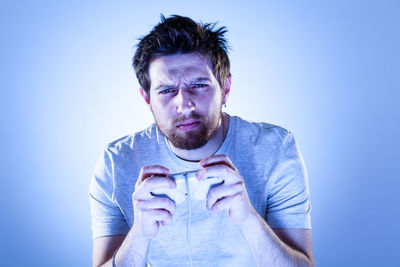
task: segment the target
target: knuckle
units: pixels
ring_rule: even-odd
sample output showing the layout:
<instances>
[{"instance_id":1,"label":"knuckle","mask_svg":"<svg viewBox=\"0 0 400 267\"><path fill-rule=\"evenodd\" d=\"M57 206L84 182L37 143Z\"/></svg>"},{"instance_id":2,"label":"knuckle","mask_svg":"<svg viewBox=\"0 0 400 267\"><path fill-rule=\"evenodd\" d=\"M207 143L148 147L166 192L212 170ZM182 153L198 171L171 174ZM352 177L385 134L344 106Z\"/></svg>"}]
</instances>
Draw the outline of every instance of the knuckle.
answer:
<instances>
[{"instance_id":1,"label":"knuckle","mask_svg":"<svg viewBox=\"0 0 400 267\"><path fill-rule=\"evenodd\" d=\"M142 186L146 188L148 188L150 182L150 185L153 179L154 178L150 177L146 179L142 182Z\"/></svg>"},{"instance_id":2,"label":"knuckle","mask_svg":"<svg viewBox=\"0 0 400 267\"><path fill-rule=\"evenodd\" d=\"M234 200L241 200L243 197L243 192L240 192L235 195L233 197Z\"/></svg>"},{"instance_id":3,"label":"knuckle","mask_svg":"<svg viewBox=\"0 0 400 267\"><path fill-rule=\"evenodd\" d=\"M163 207L169 211L170 211L170 212L175 210L175 206L172 201L166 198L164 199L163 200Z\"/></svg>"},{"instance_id":4,"label":"knuckle","mask_svg":"<svg viewBox=\"0 0 400 267\"><path fill-rule=\"evenodd\" d=\"M218 193L217 189L214 188L209 191L209 195L210 199L217 199Z\"/></svg>"},{"instance_id":5,"label":"knuckle","mask_svg":"<svg viewBox=\"0 0 400 267\"><path fill-rule=\"evenodd\" d=\"M160 217L164 219L168 219L170 217L170 213L168 211L164 210L160 210Z\"/></svg>"},{"instance_id":6,"label":"knuckle","mask_svg":"<svg viewBox=\"0 0 400 267\"><path fill-rule=\"evenodd\" d=\"M139 187L141 183L139 179L138 179L135 184L134 188L135 192ZM133 197L133 194L132 195Z\"/></svg>"},{"instance_id":7,"label":"knuckle","mask_svg":"<svg viewBox=\"0 0 400 267\"><path fill-rule=\"evenodd\" d=\"M132 194L132 198L135 202L135 200L139 200L140 198L140 193L139 195L140 190L135 190Z\"/></svg>"},{"instance_id":8,"label":"knuckle","mask_svg":"<svg viewBox=\"0 0 400 267\"><path fill-rule=\"evenodd\" d=\"M134 205L137 209L141 209L143 206L143 201L141 200L136 200L134 201Z\"/></svg>"},{"instance_id":9,"label":"knuckle","mask_svg":"<svg viewBox=\"0 0 400 267\"><path fill-rule=\"evenodd\" d=\"M171 208L170 213L172 213L170 214L175 213L176 209L175 205L174 204Z\"/></svg>"},{"instance_id":10,"label":"knuckle","mask_svg":"<svg viewBox=\"0 0 400 267\"><path fill-rule=\"evenodd\" d=\"M174 203L171 201L170 200L171 204L170 202L171 207L171 211L172 213L176 211L176 207L175 203Z\"/></svg>"},{"instance_id":11,"label":"knuckle","mask_svg":"<svg viewBox=\"0 0 400 267\"><path fill-rule=\"evenodd\" d=\"M241 182L236 183L234 186L236 190L241 190L243 186L243 181L239 181Z\"/></svg>"}]
</instances>

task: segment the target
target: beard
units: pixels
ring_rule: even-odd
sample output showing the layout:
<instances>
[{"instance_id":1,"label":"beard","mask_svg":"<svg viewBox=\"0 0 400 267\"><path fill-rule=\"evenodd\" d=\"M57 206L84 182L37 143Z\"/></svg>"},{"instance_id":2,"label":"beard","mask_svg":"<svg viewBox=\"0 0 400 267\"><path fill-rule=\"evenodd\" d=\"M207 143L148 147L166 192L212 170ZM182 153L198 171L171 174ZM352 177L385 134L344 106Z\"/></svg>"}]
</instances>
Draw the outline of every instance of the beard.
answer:
<instances>
[{"instance_id":1,"label":"beard","mask_svg":"<svg viewBox=\"0 0 400 267\"><path fill-rule=\"evenodd\" d=\"M220 119L222 118L222 113L221 111L216 114L211 114L209 117L203 116L195 112L191 113L191 115L186 117L183 116L179 117L173 121L170 127L161 127L156 119L156 124L159 129L167 138L171 144L175 147L180 149L191 150L199 148L205 145L216 132L218 128ZM184 132L179 130L176 126L178 123L190 118L200 121L200 123L196 129L194 130Z\"/></svg>"}]
</instances>

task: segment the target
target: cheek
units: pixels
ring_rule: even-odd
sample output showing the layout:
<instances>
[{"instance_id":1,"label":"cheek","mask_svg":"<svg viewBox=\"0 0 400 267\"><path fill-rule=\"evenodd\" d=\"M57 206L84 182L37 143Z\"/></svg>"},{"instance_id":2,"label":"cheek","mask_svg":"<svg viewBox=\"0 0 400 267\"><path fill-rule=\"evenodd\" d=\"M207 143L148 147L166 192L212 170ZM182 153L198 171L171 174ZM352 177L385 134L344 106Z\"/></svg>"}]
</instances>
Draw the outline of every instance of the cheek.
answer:
<instances>
[{"instance_id":1,"label":"cheek","mask_svg":"<svg viewBox=\"0 0 400 267\"><path fill-rule=\"evenodd\" d=\"M222 98L220 96L216 96L211 100L210 104L210 108L208 108L214 111L219 111L222 105Z\"/></svg>"},{"instance_id":2,"label":"cheek","mask_svg":"<svg viewBox=\"0 0 400 267\"><path fill-rule=\"evenodd\" d=\"M197 108L200 109L209 110L213 110L218 109L218 108L221 104L222 99L220 95L216 95L215 93L209 91L209 92L206 93L202 95L199 95L197 101Z\"/></svg>"},{"instance_id":3,"label":"cheek","mask_svg":"<svg viewBox=\"0 0 400 267\"><path fill-rule=\"evenodd\" d=\"M151 105L151 110L153 114L159 121L159 123L164 123L168 120L174 115L173 111L173 107L171 105L158 103L153 103L155 104Z\"/></svg>"}]
</instances>

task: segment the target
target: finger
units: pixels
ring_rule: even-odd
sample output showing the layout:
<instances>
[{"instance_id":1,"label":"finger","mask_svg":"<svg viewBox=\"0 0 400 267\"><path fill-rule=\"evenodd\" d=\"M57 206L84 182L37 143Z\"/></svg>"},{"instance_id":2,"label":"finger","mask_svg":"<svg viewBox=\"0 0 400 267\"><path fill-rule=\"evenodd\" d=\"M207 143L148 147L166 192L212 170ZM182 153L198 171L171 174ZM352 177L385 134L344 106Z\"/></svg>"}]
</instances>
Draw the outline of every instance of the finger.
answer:
<instances>
[{"instance_id":1,"label":"finger","mask_svg":"<svg viewBox=\"0 0 400 267\"><path fill-rule=\"evenodd\" d=\"M212 188L209 192L207 198L207 209L210 209L209 210L213 207L216 202L224 198L232 196L242 192L243 190L243 184L240 182L233 185L228 185L223 184L219 186Z\"/></svg>"},{"instance_id":2,"label":"finger","mask_svg":"<svg viewBox=\"0 0 400 267\"><path fill-rule=\"evenodd\" d=\"M240 181L242 181L242 177L237 172L230 168L225 165L214 165L207 167L203 168L196 173L196 178L199 180L204 180L208 178L214 177L218 177L224 180L226 184L234 184Z\"/></svg>"},{"instance_id":3,"label":"finger","mask_svg":"<svg viewBox=\"0 0 400 267\"><path fill-rule=\"evenodd\" d=\"M135 204L135 209L143 209L141 210L148 209L163 209L168 211L172 214L176 211L176 206L174 202L169 199L165 197L153 197L152 199L144 200L136 200L134 206Z\"/></svg>"},{"instance_id":4,"label":"finger","mask_svg":"<svg viewBox=\"0 0 400 267\"><path fill-rule=\"evenodd\" d=\"M236 171L237 171L236 167L233 164L229 158L229 157L223 154L219 154L217 155L213 155L205 158L200 161L200 165L203 167L211 166L212 165L223 164Z\"/></svg>"},{"instance_id":5,"label":"finger","mask_svg":"<svg viewBox=\"0 0 400 267\"><path fill-rule=\"evenodd\" d=\"M165 176L169 174L169 169L166 168L160 165L146 165L148 166L143 166L140 171L138 181L139 184L149 177L156 175Z\"/></svg>"},{"instance_id":6,"label":"finger","mask_svg":"<svg viewBox=\"0 0 400 267\"><path fill-rule=\"evenodd\" d=\"M211 207L211 211L218 213L219 212L223 210L227 210L235 206L237 206L237 203L241 200L242 196L241 192L236 194L231 196L225 197L219 200Z\"/></svg>"},{"instance_id":7,"label":"finger","mask_svg":"<svg viewBox=\"0 0 400 267\"><path fill-rule=\"evenodd\" d=\"M176 188L176 182L173 178L166 176L153 176L151 177L146 179L143 183L143 187L145 187L148 192L150 192L156 189L164 188L167 189L172 189Z\"/></svg>"},{"instance_id":8,"label":"finger","mask_svg":"<svg viewBox=\"0 0 400 267\"><path fill-rule=\"evenodd\" d=\"M151 221L163 221L167 224L171 222L172 220L172 215L169 211L162 209L145 209L147 210L142 210L142 216L146 218Z\"/></svg>"},{"instance_id":9,"label":"finger","mask_svg":"<svg viewBox=\"0 0 400 267\"><path fill-rule=\"evenodd\" d=\"M166 176L153 176L148 178L141 184L136 188L134 193L133 194L133 199L138 200L142 200L149 199L153 196L149 193L157 189L164 188L168 189L172 189L176 188L176 184L175 180L170 177Z\"/></svg>"}]
</instances>

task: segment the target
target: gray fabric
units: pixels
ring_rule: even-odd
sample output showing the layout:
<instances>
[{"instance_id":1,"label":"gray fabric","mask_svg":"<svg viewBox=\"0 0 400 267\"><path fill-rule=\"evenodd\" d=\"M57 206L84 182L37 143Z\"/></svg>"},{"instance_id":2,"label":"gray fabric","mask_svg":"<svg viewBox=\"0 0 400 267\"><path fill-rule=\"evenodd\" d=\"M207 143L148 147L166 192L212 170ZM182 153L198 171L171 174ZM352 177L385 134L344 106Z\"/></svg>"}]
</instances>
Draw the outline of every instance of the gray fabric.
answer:
<instances>
[{"instance_id":1,"label":"gray fabric","mask_svg":"<svg viewBox=\"0 0 400 267\"><path fill-rule=\"evenodd\" d=\"M226 154L237 168L244 179L249 198L253 206L272 228L311 228L308 182L304 164L292 133L278 126L265 123L253 123L231 115L230 126L224 142L216 154ZM93 239L97 237L127 233L133 224L133 213L132 194L141 166L157 164L167 167L173 173L198 169L200 164L181 160L168 149L165 138L154 124L141 132L121 138L107 145L95 169L89 190L92 220ZM158 234L150 243L148 261L151 266L186 266L190 265L188 243L190 239L191 256L194 266L256 266L241 229L231 222L226 212L215 214L207 210L204 201L191 201L191 220L188 224L188 200L178 205L171 224L160 227Z\"/></svg>"}]
</instances>

